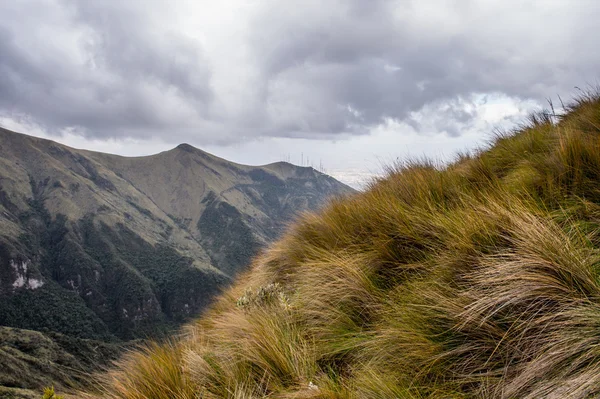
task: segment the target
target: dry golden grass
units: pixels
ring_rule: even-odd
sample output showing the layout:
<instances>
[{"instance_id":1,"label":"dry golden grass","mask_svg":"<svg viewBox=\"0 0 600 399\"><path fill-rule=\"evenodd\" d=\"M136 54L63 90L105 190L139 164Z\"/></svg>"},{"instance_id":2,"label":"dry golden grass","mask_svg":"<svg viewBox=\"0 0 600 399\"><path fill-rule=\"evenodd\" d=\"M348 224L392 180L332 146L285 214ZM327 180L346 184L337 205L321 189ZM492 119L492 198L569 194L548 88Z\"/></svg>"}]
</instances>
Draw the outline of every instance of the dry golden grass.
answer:
<instances>
[{"instance_id":1,"label":"dry golden grass","mask_svg":"<svg viewBox=\"0 0 600 399\"><path fill-rule=\"evenodd\" d=\"M102 388L106 398L345 398L588 398L600 396L600 102L597 95L585 94L562 117L534 116L518 131L498 136L486 151L462 157L444 169L422 162L397 166L386 178L372 184L367 192L333 203L320 214L306 214L222 297L204 317L188 327L181 339L172 344L155 345L126 357L119 368L102 377Z\"/></svg>"}]
</instances>

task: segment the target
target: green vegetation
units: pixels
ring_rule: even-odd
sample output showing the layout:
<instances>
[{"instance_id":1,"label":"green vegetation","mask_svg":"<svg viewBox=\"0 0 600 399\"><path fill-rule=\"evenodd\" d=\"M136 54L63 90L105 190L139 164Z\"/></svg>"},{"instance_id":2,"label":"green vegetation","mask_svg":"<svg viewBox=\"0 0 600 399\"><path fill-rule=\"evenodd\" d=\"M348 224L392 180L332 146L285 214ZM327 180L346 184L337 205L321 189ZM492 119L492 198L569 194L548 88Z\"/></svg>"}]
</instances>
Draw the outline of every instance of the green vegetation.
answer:
<instances>
[{"instance_id":1,"label":"green vegetation","mask_svg":"<svg viewBox=\"0 0 600 399\"><path fill-rule=\"evenodd\" d=\"M52 387L48 387L44 389L44 393L42 399L64 399L64 397L56 394L53 385Z\"/></svg>"},{"instance_id":2,"label":"green vegetation","mask_svg":"<svg viewBox=\"0 0 600 399\"><path fill-rule=\"evenodd\" d=\"M142 337L162 335L183 321L188 320L190 316L198 314L229 280L223 276L212 275L193 266L192 259L183 256L167 245L151 245L121 223L114 228L105 225L95 226L91 217L82 222L82 228L85 233L84 244L87 251L96 261L104 266L107 277L106 295L114 301L113 309L134 308L136 303L144 307L144 301L153 301L155 309L146 309L147 315L152 317L144 323L135 322L116 313L106 318L106 322L123 338Z\"/></svg>"},{"instance_id":3,"label":"green vegetation","mask_svg":"<svg viewBox=\"0 0 600 399\"><path fill-rule=\"evenodd\" d=\"M110 334L102 320L86 304L75 290L64 288L69 287L67 281L82 281L82 275L93 275L94 264L84 256L83 250L72 242L68 234L65 215L58 214L53 220L44 204L44 199L40 193L41 187L48 185L48 180L37 183L30 177L30 182L34 197L29 201L30 209L18 215L22 224L27 227L28 233L19 237L17 249L0 241L0 269L6 277L0 281L10 285L0 286L0 326L8 326L45 332L54 331L75 337L97 339L110 339ZM34 277L45 283L36 289L25 289L13 290L10 284L13 280L10 263L11 259L23 262L27 259L28 268L27 277Z\"/></svg>"},{"instance_id":4,"label":"green vegetation","mask_svg":"<svg viewBox=\"0 0 600 399\"><path fill-rule=\"evenodd\" d=\"M239 210L227 203L212 199L207 205L206 209L200 218L197 225L198 229L201 234L201 243L208 251L214 264L219 265L219 269L232 276L245 269L249 264L253 256L257 254L260 246L249 226L245 223L242 215Z\"/></svg>"},{"instance_id":5,"label":"green vegetation","mask_svg":"<svg viewBox=\"0 0 600 399\"><path fill-rule=\"evenodd\" d=\"M0 327L0 394L0 398L4 398L3 394L10 398L28 397L42 388L51 384L61 390L80 388L88 382L90 373L102 367L106 368L123 350L120 346L95 340L81 339L57 333L44 333L28 330L5 327ZM40 395L35 393L34 398L39 399Z\"/></svg>"},{"instance_id":6,"label":"green vegetation","mask_svg":"<svg viewBox=\"0 0 600 399\"><path fill-rule=\"evenodd\" d=\"M388 177L372 184L367 192L333 203L321 213L305 215L281 240L255 261L252 270L238 279L203 318L190 325L182 339L129 354L119 368L99 378L105 398L348 398L373 399L396 398L592 398L600 394L600 98L595 95L584 95L561 116L537 115L518 131L498 136L488 150L462 157L445 169L424 161L397 166Z\"/></svg>"},{"instance_id":7,"label":"green vegetation","mask_svg":"<svg viewBox=\"0 0 600 399\"><path fill-rule=\"evenodd\" d=\"M249 309L253 307L264 307L275 304L286 307L289 306L289 298L287 294L279 283L272 283L268 285L260 287L255 290L248 288L244 294L236 302L237 306L243 309Z\"/></svg>"},{"instance_id":8,"label":"green vegetation","mask_svg":"<svg viewBox=\"0 0 600 399\"><path fill-rule=\"evenodd\" d=\"M87 308L77 293L65 290L53 281L49 281L42 287L35 290L20 290L9 296L4 297L0 296L0 325L36 330L45 332L52 331L70 335L74 337L101 339L108 339L109 334L104 324L92 310Z\"/></svg>"}]
</instances>

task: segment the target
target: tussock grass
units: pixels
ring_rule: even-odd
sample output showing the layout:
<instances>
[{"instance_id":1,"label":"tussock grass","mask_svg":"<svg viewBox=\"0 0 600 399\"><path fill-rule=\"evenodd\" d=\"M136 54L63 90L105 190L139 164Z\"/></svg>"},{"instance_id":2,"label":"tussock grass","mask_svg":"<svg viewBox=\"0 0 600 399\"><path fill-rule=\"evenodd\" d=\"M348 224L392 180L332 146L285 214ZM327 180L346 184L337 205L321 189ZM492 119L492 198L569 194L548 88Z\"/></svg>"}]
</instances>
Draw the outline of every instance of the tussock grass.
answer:
<instances>
[{"instance_id":1,"label":"tussock grass","mask_svg":"<svg viewBox=\"0 0 600 399\"><path fill-rule=\"evenodd\" d=\"M305 214L276 244L254 262L253 268L219 299L205 317L188 326L180 340L131 354L117 369L102 377L105 397L114 398L412 398L590 398L600 394L600 98L586 92L561 115L536 114L516 131L497 135L487 149L474 154L462 154L452 165L442 168L424 160L396 165L386 178L372 183L367 192L333 203L320 214Z\"/></svg>"},{"instance_id":2,"label":"tussock grass","mask_svg":"<svg viewBox=\"0 0 600 399\"><path fill-rule=\"evenodd\" d=\"M187 372L182 366L186 345L178 342L168 342L161 344L151 343L144 348L128 353L121 362L121 368L107 373L99 377L101 389L103 396L109 398L123 398L136 399L149 398L164 399L168 398L177 399L189 399L195 397L196 385L191 380Z\"/></svg>"}]
</instances>

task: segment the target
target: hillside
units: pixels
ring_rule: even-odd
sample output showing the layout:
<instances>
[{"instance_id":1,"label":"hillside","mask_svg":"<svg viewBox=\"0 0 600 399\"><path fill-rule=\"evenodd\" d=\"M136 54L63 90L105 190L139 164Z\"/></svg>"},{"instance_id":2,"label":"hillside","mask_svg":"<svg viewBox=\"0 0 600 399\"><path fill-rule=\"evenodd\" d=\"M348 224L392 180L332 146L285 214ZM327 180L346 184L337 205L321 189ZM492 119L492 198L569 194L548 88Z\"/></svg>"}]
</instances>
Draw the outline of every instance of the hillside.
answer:
<instances>
[{"instance_id":1,"label":"hillside","mask_svg":"<svg viewBox=\"0 0 600 399\"><path fill-rule=\"evenodd\" d=\"M562 117L535 115L517 131L497 137L489 148L474 155L465 155L444 169L422 162L403 165L359 195L334 202L323 211L303 217L238 280L199 321L190 324L181 339L132 353L119 369L102 376L101 393L104 398L368 398L588 398L600 396L600 281L597 269L600 262L600 98L588 94L575 102Z\"/></svg>"},{"instance_id":2,"label":"hillside","mask_svg":"<svg viewBox=\"0 0 600 399\"><path fill-rule=\"evenodd\" d=\"M95 342L92 346L112 345L107 353L119 349L121 342L166 333L200 312L241 271L249 265L251 257L280 235L285 225L297 214L320 207L329 197L348 194L354 190L311 168L279 163L256 167L236 164L219 158L186 144L156 155L131 158L74 149L54 142L0 129L0 325L24 330L18 335L35 337L30 345L47 354L56 352L58 336ZM42 384L27 377L20 380L7 371L17 359L25 359L28 352L12 353L23 345L6 343L0 349L0 385L26 388ZM31 373L44 375L49 368L31 367ZM84 354L71 363L84 365L89 354Z\"/></svg>"}]
</instances>

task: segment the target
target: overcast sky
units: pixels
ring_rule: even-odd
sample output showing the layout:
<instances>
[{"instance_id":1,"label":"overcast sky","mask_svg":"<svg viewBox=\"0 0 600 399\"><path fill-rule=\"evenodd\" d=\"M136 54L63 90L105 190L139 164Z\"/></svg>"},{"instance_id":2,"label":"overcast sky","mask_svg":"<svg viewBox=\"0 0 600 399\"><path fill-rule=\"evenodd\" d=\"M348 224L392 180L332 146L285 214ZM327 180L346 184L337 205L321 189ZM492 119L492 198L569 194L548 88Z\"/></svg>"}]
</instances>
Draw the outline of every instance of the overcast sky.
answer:
<instances>
[{"instance_id":1,"label":"overcast sky","mask_svg":"<svg viewBox=\"0 0 600 399\"><path fill-rule=\"evenodd\" d=\"M529 112L546 105L546 99L561 95L566 99L577 92L575 88L598 84L600 53L596 39L600 10L599 0L492 1L394 0L177 0L0 0L0 126L25 133L51 138L71 146L128 155L145 155L169 149L183 141L237 162L259 164L288 159L297 164L304 160L355 186L394 159L427 155L441 160L450 159L457 150L482 146L494 128L510 128Z\"/></svg>"}]
</instances>

